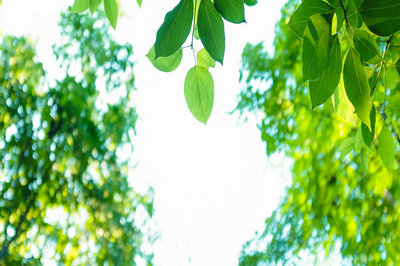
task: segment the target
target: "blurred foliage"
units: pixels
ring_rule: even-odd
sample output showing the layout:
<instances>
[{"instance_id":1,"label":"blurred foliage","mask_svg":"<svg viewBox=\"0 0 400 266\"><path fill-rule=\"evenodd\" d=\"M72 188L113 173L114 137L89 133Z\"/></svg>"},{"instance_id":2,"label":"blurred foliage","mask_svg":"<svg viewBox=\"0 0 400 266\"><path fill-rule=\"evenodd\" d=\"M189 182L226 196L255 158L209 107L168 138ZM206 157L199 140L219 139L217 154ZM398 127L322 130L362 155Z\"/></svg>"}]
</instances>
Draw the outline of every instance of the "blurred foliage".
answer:
<instances>
[{"instance_id":1,"label":"blurred foliage","mask_svg":"<svg viewBox=\"0 0 400 266\"><path fill-rule=\"evenodd\" d=\"M44 70L37 58L32 44L27 38L6 36L1 39L0 50L0 265L41 264L48 259L64 264L93 264L132 265L138 256L151 265L152 253L143 248L143 244L151 242L152 238L143 231L143 227L152 215L152 190L143 195L136 193L128 179L129 160L116 155L129 155L133 149L130 138L133 134L137 115L131 103L131 93L134 89L132 48L130 44L119 45L112 38L102 13L98 12L92 16L71 14L61 16L61 42L53 47L59 65L56 73L64 73L63 77L52 80Z\"/></svg>"},{"instance_id":2,"label":"blurred foliage","mask_svg":"<svg viewBox=\"0 0 400 266\"><path fill-rule=\"evenodd\" d=\"M259 126L262 139L266 143L268 155L282 151L293 160L292 173L292 183L278 207L265 222L265 230L260 232L243 246L239 265L262 265L274 263L291 263L302 258L303 251L313 254L316 259L322 247L327 255L333 253L338 245L343 259L357 265L396 265L400 260L400 149L400 113L398 109L400 87L399 80L387 75L376 84L374 103L377 107L375 142L385 124L390 128L390 132L396 142L394 167L390 172L383 164L377 145L372 145L370 149L363 141L360 121L352 119L344 120L339 108L335 110L332 100L312 110L309 91L303 83L301 54L302 42L287 25L290 16L299 2L291 0L282 8L282 18L276 27L273 54L269 54L262 43L255 45L248 44L243 51L243 63L240 76L243 86L237 109L243 114L249 111L256 113L260 120ZM349 44L342 40L342 54L349 49ZM343 86L339 86L335 94L343 94ZM394 43L389 52L396 53L397 48ZM354 109L349 112L353 117Z\"/></svg>"}]
</instances>

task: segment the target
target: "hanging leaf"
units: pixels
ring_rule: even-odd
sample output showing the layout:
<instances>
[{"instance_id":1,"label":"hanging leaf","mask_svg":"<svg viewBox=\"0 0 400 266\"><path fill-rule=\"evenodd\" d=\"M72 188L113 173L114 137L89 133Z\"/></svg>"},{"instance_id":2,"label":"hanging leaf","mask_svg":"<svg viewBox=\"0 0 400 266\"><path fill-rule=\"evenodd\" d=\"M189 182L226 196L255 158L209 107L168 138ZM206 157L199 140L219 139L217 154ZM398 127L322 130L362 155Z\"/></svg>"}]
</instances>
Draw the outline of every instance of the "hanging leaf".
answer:
<instances>
[{"instance_id":1,"label":"hanging leaf","mask_svg":"<svg viewBox=\"0 0 400 266\"><path fill-rule=\"evenodd\" d=\"M215 66L215 61L209 54L206 49L202 48L197 54L197 65L202 66L207 69L211 67L214 68Z\"/></svg>"},{"instance_id":2,"label":"hanging leaf","mask_svg":"<svg viewBox=\"0 0 400 266\"><path fill-rule=\"evenodd\" d=\"M222 16L224 18L228 21L232 22L233 23L241 23L245 21L244 10L244 5L243 0L214 0L214 5L216 9Z\"/></svg>"},{"instance_id":3,"label":"hanging leaf","mask_svg":"<svg viewBox=\"0 0 400 266\"><path fill-rule=\"evenodd\" d=\"M362 128L362 134L364 142L368 147L370 147L374 139L375 131L376 113L375 108L376 107L372 106L370 115L371 127L371 131L363 122L361 126Z\"/></svg>"},{"instance_id":4,"label":"hanging leaf","mask_svg":"<svg viewBox=\"0 0 400 266\"><path fill-rule=\"evenodd\" d=\"M257 4L257 0L244 0L244 3L248 6L253 6Z\"/></svg>"},{"instance_id":5,"label":"hanging leaf","mask_svg":"<svg viewBox=\"0 0 400 266\"><path fill-rule=\"evenodd\" d=\"M365 23L372 32L378 35L383 36L389 36L400 30L400 0L364 0L360 6L359 11Z\"/></svg>"},{"instance_id":6,"label":"hanging leaf","mask_svg":"<svg viewBox=\"0 0 400 266\"><path fill-rule=\"evenodd\" d=\"M359 53L363 61L373 64L374 64L378 63L382 61L382 58L380 50L375 40L374 39L367 31L363 30L356 30L354 35L353 38L355 48Z\"/></svg>"},{"instance_id":7,"label":"hanging leaf","mask_svg":"<svg viewBox=\"0 0 400 266\"><path fill-rule=\"evenodd\" d=\"M104 6L105 12L109 21L111 25L114 29L116 28L118 17L118 6L116 0L104 0Z\"/></svg>"},{"instance_id":8,"label":"hanging leaf","mask_svg":"<svg viewBox=\"0 0 400 266\"><path fill-rule=\"evenodd\" d=\"M343 70L343 76L346 93L350 101L353 105L358 116L362 122L370 128L370 114L371 108L370 89L368 81L367 76L361 62L360 56L357 51L352 47L347 54Z\"/></svg>"},{"instance_id":9,"label":"hanging leaf","mask_svg":"<svg viewBox=\"0 0 400 266\"><path fill-rule=\"evenodd\" d=\"M171 55L177 51L182 45L186 40L190 32L193 18L193 0L181 0L177 6L172 10L166 14L165 18L163 23L157 32L156 41L154 46L155 50L155 58L161 56L166 57Z\"/></svg>"},{"instance_id":10,"label":"hanging leaf","mask_svg":"<svg viewBox=\"0 0 400 266\"><path fill-rule=\"evenodd\" d=\"M160 71L169 72L173 71L179 66L182 59L182 48L178 49L175 53L167 57L159 57L155 60L155 52L154 45L149 51L146 56L150 61L153 65L155 67Z\"/></svg>"},{"instance_id":11,"label":"hanging leaf","mask_svg":"<svg viewBox=\"0 0 400 266\"><path fill-rule=\"evenodd\" d=\"M364 175L367 175L368 173L368 154L366 149L362 149L360 153L360 157L361 167L362 170Z\"/></svg>"},{"instance_id":12,"label":"hanging leaf","mask_svg":"<svg viewBox=\"0 0 400 266\"><path fill-rule=\"evenodd\" d=\"M139 6L140 8L142 4L142 0L136 0L136 1Z\"/></svg>"},{"instance_id":13,"label":"hanging leaf","mask_svg":"<svg viewBox=\"0 0 400 266\"><path fill-rule=\"evenodd\" d=\"M339 85L335 91L333 99L335 112L343 119L348 122L353 123L351 124L355 125L354 114L355 109L347 97L344 86L343 77L343 75L341 75Z\"/></svg>"},{"instance_id":14,"label":"hanging leaf","mask_svg":"<svg viewBox=\"0 0 400 266\"><path fill-rule=\"evenodd\" d=\"M214 98L214 84L213 79L211 75L208 70L201 66L195 66L189 70L186 76L184 86L184 93L187 104L189 109L195 118L199 121L205 124L208 120L212 110Z\"/></svg>"},{"instance_id":15,"label":"hanging leaf","mask_svg":"<svg viewBox=\"0 0 400 266\"><path fill-rule=\"evenodd\" d=\"M358 127L357 130L356 136L355 138L354 149L356 152L360 152L361 148L363 147L364 143L362 135L362 131L361 127Z\"/></svg>"},{"instance_id":16,"label":"hanging leaf","mask_svg":"<svg viewBox=\"0 0 400 266\"><path fill-rule=\"evenodd\" d=\"M313 108L324 103L335 91L339 83L341 74L342 66L342 62L340 44L339 40L338 35L335 35L332 48L330 54L330 59L329 64L327 70L323 73L322 77L314 81L309 82L312 107Z\"/></svg>"},{"instance_id":17,"label":"hanging leaf","mask_svg":"<svg viewBox=\"0 0 400 266\"><path fill-rule=\"evenodd\" d=\"M333 10L332 6L325 2L320 0L304 0L301 4L292 15L288 24L288 25L295 33L299 38L303 38L303 34L308 22L310 17L316 14L326 14Z\"/></svg>"},{"instance_id":18,"label":"hanging leaf","mask_svg":"<svg viewBox=\"0 0 400 266\"><path fill-rule=\"evenodd\" d=\"M215 60L223 64L223 61L225 49L225 39L224 26L222 18L210 0L202 0L199 7L198 20L198 28L200 39L204 46L204 47Z\"/></svg>"},{"instance_id":19,"label":"hanging leaf","mask_svg":"<svg viewBox=\"0 0 400 266\"><path fill-rule=\"evenodd\" d=\"M98 7L101 1L102 0L89 0L89 8L91 13L93 14L96 10Z\"/></svg>"},{"instance_id":20,"label":"hanging leaf","mask_svg":"<svg viewBox=\"0 0 400 266\"><path fill-rule=\"evenodd\" d=\"M314 80L320 78L327 68L329 64L329 58L332 47L331 27L329 21L328 23L327 18L320 15L313 15L310 19L304 33L303 46L302 59L303 57L303 81Z\"/></svg>"},{"instance_id":21,"label":"hanging leaf","mask_svg":"<svg viewBox=\"0 0 400 266\"><path fill-rule=\"evenodd\" d=\"M378 151L382 161L384 165L387 169L390 173L391 172L393 168L393 164L395 159L395 155L394 142L392 134L387 126L385 125L382 129L379 136L378 141Z\"/></svg>"},{"instance_id":22,"label":"hanging leaf","mask_svg":"<svg viewBox=\"0 0 400 266\"><path fill-rule=\"evenodd\" d=\"M352 151L354 147L354 143L355 143L354 139L350 137L348 137L342 142L339 148L340 156L340 160L344 159L346 155Z\"/></svg>"},{"instance_id":23,"label":"hanging leaf","mask_svg":"<svg viewBox=\"0 0 400 266\"><path fill-rule=\"evenodd\" d=\"M71 9L71 12L74 13L80 13L86 11L89 7L89 0L75 0L73 5Z\"/></svg>"},{"instance_id":24,"label":"hanging leaf","mask_svg":"<svg viewBox=\"0 0 400 266\"><path fill-rule=\"evenodd\" d=\"M395 67L399 75L400 75L400 58L399 60L397 60L396 64L395 62Z\"/></svg>"}]
</instances>

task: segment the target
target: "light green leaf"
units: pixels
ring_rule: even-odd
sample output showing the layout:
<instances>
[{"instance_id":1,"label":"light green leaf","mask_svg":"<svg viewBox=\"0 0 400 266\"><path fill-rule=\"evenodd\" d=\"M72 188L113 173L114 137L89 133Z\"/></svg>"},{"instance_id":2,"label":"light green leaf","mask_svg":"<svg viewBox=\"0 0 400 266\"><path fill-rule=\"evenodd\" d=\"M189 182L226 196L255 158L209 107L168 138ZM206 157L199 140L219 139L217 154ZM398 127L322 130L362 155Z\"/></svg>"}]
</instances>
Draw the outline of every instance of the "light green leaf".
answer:
<instances>
[{"instance_id":1,"label":"light green leaf","mask_svg":"<svg viewBox=\"0 0 400 266\"><path fill-rule=\"evenodd\" d=\"M116 0L104 0L104 6L105 12L109 21L111 25L114 29L116 28L118 17L118 6Z\"/></svg>"},{"instance_id":2,"label":"light green leaf","mask_svg":"<svg viewBox=\"0 0 400 266\"><path fill-rule=\"evenodd\" d=\"M244 0L244 3L248 6L253 6L257 4L257 0Z\"/></svg>"},{"instance_id":3,"label":"light green leaf","mask_svg":"<svg viewBox=\"0 0 400 266\"><path fill-rule=\"evenodd\" d=\"M372 104L370 97L370 89L368 81L367 76L361 62L360 56L357 51L352 47L347 54L343 70L343 76L346 93L350 101L353 105L358 116L363 123L370 128L370 113Z\"/></svg>"},{"instance_id":4,"label":"light green leaf","mask_svg":"<svg viewBox=\"0 0 400 266\"><path fill-rule=\"evenodd\" d=\"M216 9L222 16L224 18L228 21L232 22L233 23L241 23L245 21L244 9L244 5L243 0L214 0L214 5Z\"/></svg>"},{"instance_id":5,"label":"light green leaf","mask_svg":"<svg viewBox=\"0 0 400 266\"><path fill-rule=\"evenodd\" d=\"M213 5L210 0L202 0L199 7L198 20L198 28L200 39L203 44L205 48L214 59L222 64L223 64L223 61L225 49L225 41L224 24L221 16L218 12Z\"/></svg>"},{"instance_id":6,"label":"light green leaf","mask_svg":"<svg viewBox=\"0 0 400 266\"><path fill-rule=\"evenodd\" d=\"M189 70L186 76L184 86L184 92L186 101L189 109L195 118L199 121L205 124L208 120L210 116L212 110L214 99L214 84L213 79L211 75L208 70L201 66L195 66Z\"/></svg>"},{"instance_id":7,"label":"light green leaf","mask_svg":"<svg viewBox=\"0 0 400 266\"><path fill-rule=\"evenodd\" d=\"M378 35L383 36L389 36L400 30L400 0L364 0L360 6L359 11L365 23L372 32Z\"/></svg>"},{"instance_id":8,"label":"light green leaf","mask_svg":"<svg viewBox=\"0 0 400 266\"><path fill-rule=\"evenodd\" d=\"M355 125L355 123L354 114L355 110L353 106L347 97L344 86L343 78L342 74L340 80L339 85L334 94L333 103L334 101L334 108L336 112L342 119Z\"/></svg>"},{"instance_id":9,"label":"light green leaf","mask_svg":"<svg viewBox=\"0 0 400 266\"><path fill-rule=\"evenodd\" d=\"M200 66L202 66L207 69L211 67L214 68L215 66L215 61L209 54L206 49L202 48L197 54L197 64Z\"/></svg>"},{"instance_id":10,"label":"light green leaf","mask_svg":"<svg viewBox=\"0 0 400 266\"><path fill-rule=\"evenodd\" d=\"M89 0L89 8L91 13L93 14L96 10L98 7L101 1L102 0Z\"/></svg>"},{"instance_id":11,"label":"light green leaf","mask_svg":"<svg viewBox=\"0 0 400 266\"><path fill-rule=\"evenodd\" d=\"M392 110L393 110L396 115L399 116L400 116L400 93L398 93L392 97L389 102L389 106L388 107Z\"/></svg>"},{"instance_id":12,"label":"light green leaf","mask_svg":"<svg viewBox=\"0 0 400 266\"><path fill-rule=\"evenodd\" d=\"M321 77L327 68L329 64L329 58L332 47L331 27L326 17L319 15L313 15L310 19L304 33L303 46L302 58L303 64L303 81L311 80L315 80Z\"/></svg>"},{"instance_id":13,"label":"light green leaf","mask_svg":"<svg viewBox=\"0 0 400 266\"><path fill-rule=\"evenodd\" d=\"M86 11L89 7L89 0L75 0L71 10L72 13L80 13Z\"/></svg>"},{"instance_id":14,"label":"light green leaf","mask_svg":"<svg viewBox=\"0 0 400 266\"><path fill-rule=\"evenodd\" d=\"M312 15L319 14L326 14L333 10L332 6L325 2L320 0L304 0L301 4L292 15L288 24L288 25L295 33L299 38L303 38L303 34L306 27L309 19Z\"/></svg>"},{"instance_id":15,"label":"light green leaf","mask_svg":"<svg viewBox=\"0 0 400 266\"><path fill-rule=\"evenodd\" d=\"M363 122L361 126L362 128L362 134L364 142L368 147L370 147L374 139L375 131L376 113L375 108L376 107L372 106L370 115L371 127L371 131Z\"/></svg>"},{"instance_id":16,"label":"light green leaf","mask_svg":"<svg viewBox=\"0 0 400 266\"><path fill-rule=\"evenodd\" d=\"M309 82L312 107L313 108L324 103L335 91L339 83L342 69L342 62L340 44L339 39L337 34L334 38L333 45L330 53L330 57L329 64L327 69L319 79Z\"/></svg>"},{"instance_id":17,"label":"light green leaf","mask_svg":"<svg viewBox=\"0 0 400 266\"><path fill-rule=\"evenodd\" d=\"M359 53L363 61L373 64L374 64L378 63L382 61L382 58L380 50L375 40L374 39L367 31L363 30L356 30L354 35L353 38L355 48Z\"/></svg>"},{"instance_id":18,"label":"light green leaf","mask_svg":"<svg viewBox=\"0 0 400 266\"><path fill-rule=\"evenodd\" d=\"M358 127L355 139L354 148L354 149L356 152L360 152L361 148L363 147L364 143L362 135L362 131L361 127Z\"/></svg>"},{"instance_id":19,"label":"light green leaf","mask_svg":"<svg viewBox=\"0 0 400 266\"><path fill-rule=\"evenodd\" d=\"M142 4L142 0L136 0L136 1L139 6L140 8Z\"/></svg>"},{"instance_id":20,"label":"light green leaf","mask_svg":"<svg viewBox=\"0 0 400 266\"><path fill-rule=\"evenodd\" d=\"M159 57L155 60L155 52L154 45L149 51L146 56L150 61L153 65L155 67L160 71L169 72L173 71L179 66L182 59L182 48L178 49L175 53L167 57Z\"/></svg>"},{"instance_id":21,"label":"light green leaf","mask_svg":"<svg viewBox=\"0 0 400 266\"><path fill-rule=\"evenodd\" d=\"M387 126L385 125L382 129L379 136L378 141L378 151L382 161L384 165L390 173L392 171L395 158L395 151L394 142L392 134Z\"/></svg>"},{"instance_id":22,"label":"light green leaf","mask_svg":"<svg viewBox=\"0 0 400 266\"><path fill-rule=\"evenodd\" d=\"M361 167L362 170L364 175L367 175L368 173L368 153L366 149L362 149L360 153L360 157Z\"/></svg>"},{"instance_id":23,"label":"light green leaf","mask_svg":"<svg viewBox=\"0 0 400 266\"><path fill-rule=\"evenodd\" d=\"M193 19L193 0L181 0L177 6L172 10L166 14L165 18L163 23L157 32L156 41L154 46L155 50L155 57L163 56L164 57L171 55L177 51L182 45L186 40L190 32Z\"/></svg>"},{"instance_id":24,"label":"light green leaf","mask_svg":"<svg viewBox=\"0 0 400 266\"><path fill-rule=\"evenodd\" d=\"M340 160L344 159L346 155L352 151L354 147L354 142L355 144L354 138L350 137L348 137L342 142L339 148L340 156Z\"/></svg>"}]
</instances>

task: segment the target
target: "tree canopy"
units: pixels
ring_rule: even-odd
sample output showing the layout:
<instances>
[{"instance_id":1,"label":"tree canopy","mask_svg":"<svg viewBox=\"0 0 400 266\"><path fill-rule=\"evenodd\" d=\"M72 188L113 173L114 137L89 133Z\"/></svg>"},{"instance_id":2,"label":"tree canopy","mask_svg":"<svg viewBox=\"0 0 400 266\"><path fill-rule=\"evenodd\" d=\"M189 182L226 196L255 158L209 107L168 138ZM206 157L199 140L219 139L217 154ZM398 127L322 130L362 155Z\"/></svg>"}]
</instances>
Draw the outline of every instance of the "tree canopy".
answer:
<instances>
[{"instance_id":1,"label":"tree canopy","mask_svg":"<svg viewBox=\"0 0 400 266\"><path fill-rule=\"evenodd\" d=\"M399 150L400 136L400 79L397 65L400 56L399 13L400 2L394 1L333 1L321 1L305 0L301 2L290 0L282 10L282 17L276 28L273 54L268 54L262 43L255 45L247 45L243 52L243 62L241 73L243 87L237 109L243 113L250 111L263 114L259 126L262 138L267 146L267 155L281 150L293 160L292 183L279 206L265 222L265 229L244 245L240 260L240 265L257 265L263 262L291 262L303 249L318 255L322 247L328 255L339 245L342 257L354 264L369 264L390 265L400 261L400 204L400 154Z\"/></svg>"},{"instance_id":2,"label":"tree canopy","mask_svg":"<svg viewBox=\"0 0 400 266\"><path fill-rule=\"evenodd\" d=\"M98 12L93 17L68 13L61 14L62 41L54 45L54 53L59 64L59 71L64 74L61 79L50 80L36 56L35 48L29 39L22 37L5 36L1 38L0 51L0 244L0 261L6 265L27 264L40 264L49 259L63 263L132 265L139 256L150 264L153 255L142 248L142 244L151 241L151 237L143 232L143 224L137 224L136 219L147 221L152 214L152 191L144 195L136 193L128 179L129 160L124 160L117 154L132 152L131 136L134 132L137 115L131 101L131 93L134 89L133 60L133 50L131 44L119 44L112 39L102 13Z\"/></svg>"}]
</instances>

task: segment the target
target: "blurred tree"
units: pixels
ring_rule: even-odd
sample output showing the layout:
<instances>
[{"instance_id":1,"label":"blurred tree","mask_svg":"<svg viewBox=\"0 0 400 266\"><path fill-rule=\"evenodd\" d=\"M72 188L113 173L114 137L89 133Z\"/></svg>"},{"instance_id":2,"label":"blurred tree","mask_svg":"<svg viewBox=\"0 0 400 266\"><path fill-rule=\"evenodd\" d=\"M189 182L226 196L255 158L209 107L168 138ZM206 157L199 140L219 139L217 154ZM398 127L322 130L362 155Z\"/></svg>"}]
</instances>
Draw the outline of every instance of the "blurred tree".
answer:
<instances>
[{"instance_id":1,"label":"blurred tree","mask_svg":"<svg viewBox=\"0 0 400 266\"><path fill-rule=\"evenodd\" d=\"M143 226L152 214L152 190L144 195L135 193L128 178L129 159L125 159L133 149L130 138L134 131L137 115L131 103L131 93L134 87L132 48L129 44L120 45L113 40L101 12L92 15L73 15L69 13L61 18L62 42L54 46L54 52L60 65L59 72L65 76L52 82L35 56L35 50L30 41L23 37L19 38L8 36L2 38L0 48L0 265L41 264L45 260L54 260L61 263L131 265L139 257L151 265L152 252L142 248L143 244L153 239L143 231Z\"/></svg>"},{"instance_id":2,"label":"blurred tree","mask_svg":"<svg viewBox=\"0 0 400 266\"><path fill-rule=\"evenodd\" d=\"M334 100L312 110L309 91L303 83L301 55L302 42L287 25L289 18L299 1L290 0L282 10L282 20L277 24L273 55L269 55L262 44L247 45L243 52L243 65L241 71L241 80L244 85L237 108L242 114L249 110L261 117L259 126L262 139L266 142L268 155L282 151L293 160L292 175L292 183L279 206L266 221L265 229L244 245L240 259L240 265L261 265L273 263L299 263L304 250L316 256L324 249L327 255L339 247L344 260L353 264L394 265L400 261L400 155L398 144L395 149L395 162L391 172L384 165L380 148L376 144L369 147L364 142L359 120L354 120L353 111L344 92L343 84L336 90ZM385 74L385 78L376 83L374 105L378 106L376 113L376 131L373 137L380 145L383 141L376 139L385 123L391 129L388 134L393 136L396 142L400 143L399 79L393 74ZM392 53L398 48L395 43L388 50L385 41L380 48ZM342 41L342 54L349 49L349 42Z\"/></svg>"}]
</instances>

